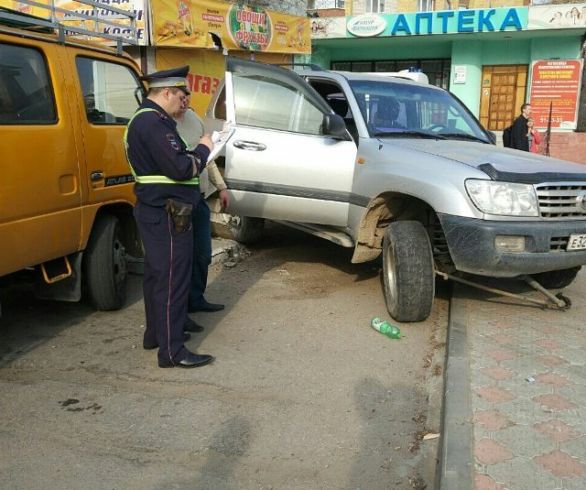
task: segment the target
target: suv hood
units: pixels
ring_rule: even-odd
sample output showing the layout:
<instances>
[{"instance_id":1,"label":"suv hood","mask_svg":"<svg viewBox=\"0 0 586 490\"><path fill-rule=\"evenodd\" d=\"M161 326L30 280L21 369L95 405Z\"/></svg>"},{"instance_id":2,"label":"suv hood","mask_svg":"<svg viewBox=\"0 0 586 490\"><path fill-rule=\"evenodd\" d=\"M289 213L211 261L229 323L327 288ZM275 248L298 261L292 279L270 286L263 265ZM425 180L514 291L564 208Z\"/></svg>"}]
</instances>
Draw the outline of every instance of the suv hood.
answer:
<instances>
[{"instance_id":1,"label":"suv hood","mask_svg":"<svg viewBox=\"0 0 586 490\"><path fill-rule=\"evenodd\" d=\"M586 165L566 161L522 151L497 147L493 145L459 140L432 140L410 139L408 140L393 140L392 144L414 151L422 152L461 163L479 169L488 175L492 180L512 182L531 183L537 183L547 181L586 180ZM390 143L387 138L384 143Z\"/></svg>"}]
</instances>

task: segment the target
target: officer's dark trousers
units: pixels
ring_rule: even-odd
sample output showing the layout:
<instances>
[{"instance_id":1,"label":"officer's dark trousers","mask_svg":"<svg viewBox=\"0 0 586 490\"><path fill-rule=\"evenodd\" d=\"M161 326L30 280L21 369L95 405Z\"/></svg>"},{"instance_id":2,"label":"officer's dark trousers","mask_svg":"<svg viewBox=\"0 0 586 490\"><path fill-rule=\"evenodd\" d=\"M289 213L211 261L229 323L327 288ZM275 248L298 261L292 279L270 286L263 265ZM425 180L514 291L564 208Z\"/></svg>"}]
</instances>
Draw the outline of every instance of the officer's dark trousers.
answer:
<instances>
[{"instance_id":1,"label":"officer's dark trousers","mask_svg":"<svg viewBox=\"0 0 586 490\"><path fill-rule=\"evenodd\" d=\"M161 362L176 362L182 360L187 353L183 340L183 328L186 320L188 295L192 268L193 246L193 234L191 229L181 233L176 232L171 219L163 209L143 205L138 203L134 212L145 251L143 288L146 316L145 344L159 345L158 357Z\"/></svg>"},{"instance_id":2,"label":"officer's dark trousers","mask_svg":"<svg viewBox=\"0 0 586 490\"><path fill-rule=\"evenodd\" d=\"M208 273L208 269L211 262L212 249L211 240L211 233L210 210L208 205L202 196L192 216L194 241L194 248L193 267L191 279L191 285L189 293L189 307L195 309L205 303L204 294L207 285Z\"/></svg>"}]
</instances>

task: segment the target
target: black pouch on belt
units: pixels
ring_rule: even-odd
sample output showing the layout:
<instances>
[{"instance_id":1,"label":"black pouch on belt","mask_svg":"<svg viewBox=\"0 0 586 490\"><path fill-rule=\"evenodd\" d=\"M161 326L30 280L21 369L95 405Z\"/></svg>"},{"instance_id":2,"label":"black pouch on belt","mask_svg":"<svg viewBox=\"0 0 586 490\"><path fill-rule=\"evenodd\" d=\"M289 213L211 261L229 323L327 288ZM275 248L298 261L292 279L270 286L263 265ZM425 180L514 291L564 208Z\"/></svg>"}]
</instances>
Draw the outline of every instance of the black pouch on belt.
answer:
<instances>
[{"instance_id":1,"label":"black pouch on belt","mask_svg":"<svg viewBox=\"0 0 586 490\"><path fill-rule=\"evenodd\" d=\"M172 199L167 199L165 209L170 216L172 218L175 230L180 233L187 231L191 228L191 223L192 205Z\"/></svg>"}]
</instances>

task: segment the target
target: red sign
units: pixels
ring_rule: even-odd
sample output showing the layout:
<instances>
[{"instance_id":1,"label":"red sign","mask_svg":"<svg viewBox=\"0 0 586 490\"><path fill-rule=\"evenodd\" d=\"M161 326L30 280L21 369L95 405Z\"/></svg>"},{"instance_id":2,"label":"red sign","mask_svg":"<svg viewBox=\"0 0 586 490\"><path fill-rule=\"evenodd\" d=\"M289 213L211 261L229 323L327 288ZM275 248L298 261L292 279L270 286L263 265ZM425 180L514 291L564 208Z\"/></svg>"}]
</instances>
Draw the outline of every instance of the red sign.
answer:
<instances>
[{"instance_id":1,"label":"red sign","mask_svg":"<svg viewBox=\"0 0 586 490\"><path fill-rule=\"evenodd\" d=\"M582 60L542 60L533 62L530 101L532 108L532 116L535 126L541 128L546 128L548 124L550 108L550 103L552 108L551 117L551 128L576 129L577 103L579 98L582 68Z\"/></svg>"}]
</instances>

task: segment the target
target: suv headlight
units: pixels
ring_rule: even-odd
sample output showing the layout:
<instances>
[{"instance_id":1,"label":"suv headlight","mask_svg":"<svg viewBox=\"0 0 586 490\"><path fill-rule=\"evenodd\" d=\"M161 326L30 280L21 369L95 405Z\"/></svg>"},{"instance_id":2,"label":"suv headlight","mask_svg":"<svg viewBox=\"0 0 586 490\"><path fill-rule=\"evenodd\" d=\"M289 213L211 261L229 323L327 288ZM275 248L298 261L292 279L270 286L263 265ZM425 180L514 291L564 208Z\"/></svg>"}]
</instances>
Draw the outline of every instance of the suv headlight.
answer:
<instances>
[{"instance_id":1,"label":"suv headlight","mask_svg":"<svg viewBox=\"0 0 586 490\"><path fill-rule=\"evenodd\" d=\"M478 209L484 213L497 215L534 217L539 216L539 211L537 197L533 186L525 184L509 183L470 179L465 182L466 189L471 199Z\"/></svg>"}]
</instances>

